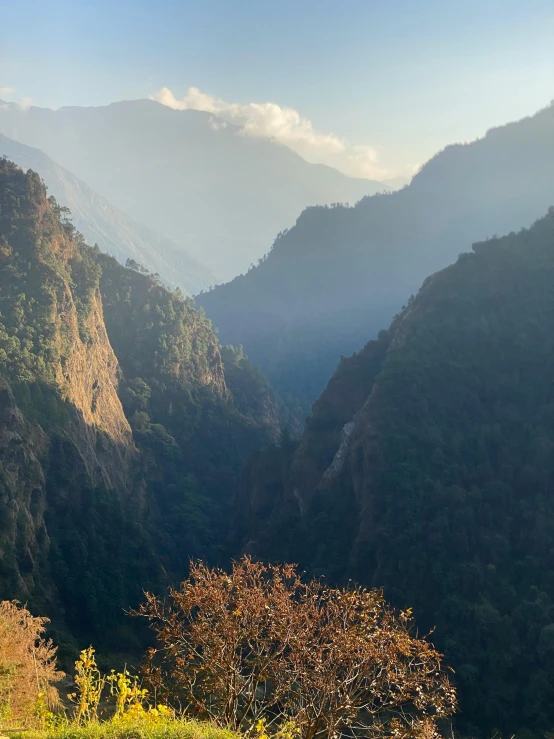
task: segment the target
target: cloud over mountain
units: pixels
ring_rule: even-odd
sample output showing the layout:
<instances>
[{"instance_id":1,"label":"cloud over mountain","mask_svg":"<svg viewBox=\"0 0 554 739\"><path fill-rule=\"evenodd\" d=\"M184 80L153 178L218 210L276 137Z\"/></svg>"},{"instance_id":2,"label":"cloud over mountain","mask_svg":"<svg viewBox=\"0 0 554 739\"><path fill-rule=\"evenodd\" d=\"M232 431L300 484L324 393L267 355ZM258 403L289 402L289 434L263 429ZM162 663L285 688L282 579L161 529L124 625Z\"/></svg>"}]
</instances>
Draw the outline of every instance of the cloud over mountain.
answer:
<instances>
[{"instance_id":1,"label":"cloud over mountain","mask_svg":"<svg viewBox=\"0 0 554 739\"><path fill-rule=\"evenodd\" d=\"M322 163L335 167L350 176L372 179L382 179L394 174L381 167L376 149L367 145L353 145L332 133L326 134L315 129L311 121L303 116L294 108L271 102L230 103L194 87L189 87L184 98L177 98L169 88L163 87L150 96L151 99L176 110L196 110L210 112L222 119L239 126L243 135L255 137L267 138L287 146L311 162Z\"/></svg>"}]
</instances>

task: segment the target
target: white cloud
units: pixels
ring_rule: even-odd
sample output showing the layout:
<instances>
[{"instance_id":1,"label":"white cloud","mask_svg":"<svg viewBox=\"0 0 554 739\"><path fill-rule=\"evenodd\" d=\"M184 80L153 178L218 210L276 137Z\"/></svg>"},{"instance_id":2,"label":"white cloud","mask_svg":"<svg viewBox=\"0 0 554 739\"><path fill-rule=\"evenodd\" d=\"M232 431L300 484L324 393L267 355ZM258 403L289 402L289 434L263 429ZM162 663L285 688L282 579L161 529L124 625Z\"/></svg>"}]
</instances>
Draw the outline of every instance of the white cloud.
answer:
<instances>
[{"instance_id":1,"label":"white cloud","mask_svg":"<svg viewBox=\"0 0 554 739\"><path fill-rule=\"evenodd\" d=\"M318 150L324 153L335 153L344 150L345 144L333 134L326 135L316 131L309 120L301 116L296 110L273 103L250 103L244 104L228 103L219 98L203 92L193 86L189 88L185 97L178 100L168 88L164 87L149 97L173 109L184 110L197 110L210 112L228 121L239 125L245 135L273 139L292 148L308 148Z\"/></svg>"},{"instance_id":2,"label":"white cloud","mask_svg":"<svg viewBox=\"0 0 554 739\"><path fill-rule=\"evenodd\" d=\"M1 97L6 96L10 96L14 92L13 88L12 88L8 86L0 86L0 95Z\"/></svg>"},{"instance_id":3,"label":"white cloud","mask_svg":"<svg viewBox=\"0 0 554 739\"><path fill-rule=\"evenodd\" d=\"M283 107L275 103L229 103L212 95L203 92L195 87L190 87L184 97L179 100L167 86L150 95L150 99L177 110L192 110L207 111L228 122L239 126L241 134L256 137L267 138L287 146L301 155L309 161L327 164L336 168L351 176L373 179L383 179L393 174L380 166L375 148L367 145L352 145L331 133L327 134L317 131L310 120L301 116L298 111L290 107ZM214 130L223 127L221 120L211 119L210 124Z\"/></svg>"},{"instance_id":4,"label":"white cloud","mask_svg":"<svg viewBox=\"0 0 554 739\"><path fill-rule=\"evenodd\" d=\"M28 110L31 106L34 100L30 97L22 97L18 102L18 103L23 110Z\"/></svg>"}]
</instances>

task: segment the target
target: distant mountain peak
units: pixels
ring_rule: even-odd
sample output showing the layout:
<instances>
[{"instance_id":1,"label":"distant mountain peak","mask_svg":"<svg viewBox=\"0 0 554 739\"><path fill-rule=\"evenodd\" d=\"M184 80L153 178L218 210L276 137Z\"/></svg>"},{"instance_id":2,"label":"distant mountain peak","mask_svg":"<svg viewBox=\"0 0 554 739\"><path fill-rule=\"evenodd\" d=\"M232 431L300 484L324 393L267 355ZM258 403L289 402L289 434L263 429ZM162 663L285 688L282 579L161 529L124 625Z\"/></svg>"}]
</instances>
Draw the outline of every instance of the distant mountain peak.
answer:
<instances>
[{"instance_id":1,"label":"distant mountain peak","mask_svg":"<svg viewBox=\"0 0 554 739\"><path fill-rule=\"evenodd\" d=\"M226 280L245 271L270 249L275 234L293 225L299 214L308 206L342 202L355 203L365 196L383 189L383 185L367 180L350 178L334 169L310 163L286 146L266 138L243 135L240 128L210 112L191 110L176 110L151 100L131 100L93 107L66 107L55 110L33 108L24 112L15 108L0 109L0 132L30 146L38 148L106 198L118 209L184 247L186 251Z\"/></svg>"}]
</instances>

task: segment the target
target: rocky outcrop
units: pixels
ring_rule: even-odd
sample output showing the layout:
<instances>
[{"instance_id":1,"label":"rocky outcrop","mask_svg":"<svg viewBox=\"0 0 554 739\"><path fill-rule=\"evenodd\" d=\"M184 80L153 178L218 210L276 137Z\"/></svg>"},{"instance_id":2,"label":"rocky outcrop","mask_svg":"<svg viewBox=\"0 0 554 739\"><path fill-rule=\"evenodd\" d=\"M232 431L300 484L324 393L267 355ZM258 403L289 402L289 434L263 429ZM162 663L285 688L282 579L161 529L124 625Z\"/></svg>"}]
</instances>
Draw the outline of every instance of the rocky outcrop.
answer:
<instances>
[{"instance_id":1,"label":"rocky outcrop","mask_svg":"<svg viewBox=\"0 0 554 739\"><path fill-rule=\"evenodd\" d=\"M324 473L322 478L322 482L326 482L336 476L341 470L344 464L349 440L355 425L354 421L350 421L349 423L345 424L341 431L341 438L340 445L335 455L331 464Z\"/></svg>"},{"instance_id":2,"label":"rocky outcrop","mask_svg":"<svg viewBox=\"0 0 554 739\"><path fill-rule=\"evenodd\" d=\"M67 433L79 451L88 472L95 484L101 481L108 487L128 487L129 465L135 450L130 426L125 416L118 393L121 372L118 361L110 344L105 327L101 297L97 288L90 298L88 314L83 323L86 341L80 337L77 314L70 290L66 291L66 299L69 309L59 316L65 323L65 331L69 338L69 356L64 357L56 368L56 376L62 396L73 408Z\"/></svg>"}]
</instances>

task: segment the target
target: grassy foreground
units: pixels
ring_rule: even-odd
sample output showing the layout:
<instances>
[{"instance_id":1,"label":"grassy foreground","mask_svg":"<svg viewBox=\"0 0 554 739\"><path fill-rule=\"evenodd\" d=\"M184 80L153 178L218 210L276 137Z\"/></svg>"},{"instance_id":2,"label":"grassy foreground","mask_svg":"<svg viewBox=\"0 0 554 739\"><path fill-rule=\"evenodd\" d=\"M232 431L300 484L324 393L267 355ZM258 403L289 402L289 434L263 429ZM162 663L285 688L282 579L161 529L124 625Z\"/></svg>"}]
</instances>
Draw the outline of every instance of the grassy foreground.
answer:
<instances>
[{"instance_id":1,"label":"grassy foreground","mask_svg":"<svg viewBox=\"0 0 554 739\"><path fill-rule=\"evenodd\" d=\"M102 722L92 722L85 726L66 725L42 731L32 730L10 735L11 739L237 739L237 735L230 731L218 728L208 723L203 723L191 720L169 718L152 722L140 719L131 720L125 719Z\"/></svg>"}]
</instances>

